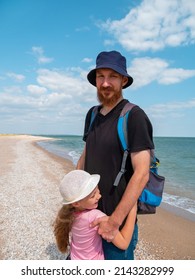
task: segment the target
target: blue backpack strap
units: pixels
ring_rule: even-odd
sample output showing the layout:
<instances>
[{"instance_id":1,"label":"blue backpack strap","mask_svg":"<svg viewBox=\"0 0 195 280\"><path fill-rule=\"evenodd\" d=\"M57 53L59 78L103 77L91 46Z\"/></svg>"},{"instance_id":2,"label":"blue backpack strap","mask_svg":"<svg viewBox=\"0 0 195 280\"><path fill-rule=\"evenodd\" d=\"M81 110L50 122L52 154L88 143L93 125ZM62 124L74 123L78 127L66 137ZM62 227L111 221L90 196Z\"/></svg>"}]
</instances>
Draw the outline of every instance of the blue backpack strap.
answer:
<instances>
[{"instance_id":1,"label":"blue backpack strap","mask_svg":"<svg viewBox=\"0 0 195 280\"><path fill-rule=\"evenodd\" d=\"M123 150L129 150L128 142L127 131L127 122L129 114L133 107L137 105L134 104L129 102L128 103L127 102L122 110L118 120L117 131L118 129L118 134Z\"/></svg>"},{"instance_id":2,"label":"blue backpack strap","mask_svg":"<svg viewBox=\"0 0 195 280\"><path fill-rule=\"evenodd\" d=\"M95 119L96 116L98 112L98 107L100 106L94 106L91 113L90 126L89 124L88 133L91 128L92 124Z\"/></svg>"},{"instance_id":3,"label":"blue backpack strap","mask_svg":"<svg viewBox=\"0 0 195 280\"><path fill-rule=\"evenodd\" d=\"M113 185L116 187L117 187L121 179L121 178L126 171L125 167L126 165L126 161L129 153L129 149L127 133L127 122L129 114L133 107L137 105L134 104L129 102L128 103L127 102L122 110L118 120L117 129L119 139L124 152L121 166L121 169L118 174L115 180Z\"/></svg>"}]
</instances>

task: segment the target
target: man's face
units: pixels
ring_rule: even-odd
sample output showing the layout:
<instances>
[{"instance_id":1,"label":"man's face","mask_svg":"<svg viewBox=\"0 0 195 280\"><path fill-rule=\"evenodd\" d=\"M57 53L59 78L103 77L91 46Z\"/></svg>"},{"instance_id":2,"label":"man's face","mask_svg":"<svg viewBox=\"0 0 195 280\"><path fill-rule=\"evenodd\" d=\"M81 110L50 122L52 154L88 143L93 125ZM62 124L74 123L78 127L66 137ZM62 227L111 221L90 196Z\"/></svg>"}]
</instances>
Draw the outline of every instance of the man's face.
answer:
<instances>
[{"instance_id":1,"label":"man's face","mask_svg":"<svg viewBox=\"0 0 195 280\"><path fill-rule=\"evenodd\" d=\"M97 69L96 72L96 83L98 98L100 102L101 103L106 106L113 106L122 96L122 90L123 86L127 83L128 79L127 77L123 76L120 74L111 69L103 68L101 69Z\"/></svg>"}]
</instances>

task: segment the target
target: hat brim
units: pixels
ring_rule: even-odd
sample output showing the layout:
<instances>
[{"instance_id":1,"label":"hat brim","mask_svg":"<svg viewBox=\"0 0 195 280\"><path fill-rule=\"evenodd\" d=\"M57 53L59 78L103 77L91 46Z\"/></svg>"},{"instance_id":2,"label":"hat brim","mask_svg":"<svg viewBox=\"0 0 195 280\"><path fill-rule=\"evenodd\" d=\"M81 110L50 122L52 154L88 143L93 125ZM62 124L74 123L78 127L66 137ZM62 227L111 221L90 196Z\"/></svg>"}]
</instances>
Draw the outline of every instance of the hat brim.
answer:
<instances>
[{"instance_id":1,"label":"hat brim","mask_svg":"<svg viewBox=\"0 0 195 280\"><path fill-rule=\"evenodd\" d=\"M94 86L96 87L96 70L99 69L104 68L104 69L106 68L111 69L120 74L127 77L128 78L128 82L123 86L123 90L124 89L130 86L133 82L133 78L127 73L122 69L116 66L116 65L109 64L105 65L105 64L103 65L99 65L97 68L93 69L88 73L87 78L90 83Z\"/></svg>"},{"instance_id":2,"label":"hat brim","mask_svg":"<svg viewBox=\"0 0 195 280\"><path fill-rule=\"evenodd\" d=\"M95 189L98 184L100 180L100 175L98 174L93 174L85 187L83 190L82 194L75 199L71 200L73 201L68 201L64 199L63 198L62 204L65 205L71 204L75 202L77 202L86 197Z\"/></svg>"}]
</instances>

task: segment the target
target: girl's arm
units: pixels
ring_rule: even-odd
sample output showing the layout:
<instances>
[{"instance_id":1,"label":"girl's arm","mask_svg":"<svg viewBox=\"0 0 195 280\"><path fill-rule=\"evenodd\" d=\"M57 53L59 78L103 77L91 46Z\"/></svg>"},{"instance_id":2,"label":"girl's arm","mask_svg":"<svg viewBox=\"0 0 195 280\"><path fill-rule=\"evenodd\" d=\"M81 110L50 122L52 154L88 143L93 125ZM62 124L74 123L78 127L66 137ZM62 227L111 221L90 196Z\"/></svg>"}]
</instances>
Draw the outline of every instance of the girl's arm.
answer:
<instances>
[{"instance_id":1,"label":"girl's arm","mask_svg":"<svg viewBox=\"0 0 195 280\"><path fill-rule=\"evenodd\" d=\"M81 155L77 163L76 169L84 170L85 159L86 149L86 144Z\"/></svg>"},{"instance_id":2,"label":"girl's arm","mask_svg":"<svg viewBox=\"0 0 195 280\"><path fill-rule=\"evenodd\" d=\"M122 231L119 231L113 241L112 241L114 245L118 247L119 249L126 250L128 247L132 238L132 235L134 230L135 222L137 211L137 203L133 206L132 210L129 213L126 220L125 224L121 230Z\"/></svg>"}]
</instances>

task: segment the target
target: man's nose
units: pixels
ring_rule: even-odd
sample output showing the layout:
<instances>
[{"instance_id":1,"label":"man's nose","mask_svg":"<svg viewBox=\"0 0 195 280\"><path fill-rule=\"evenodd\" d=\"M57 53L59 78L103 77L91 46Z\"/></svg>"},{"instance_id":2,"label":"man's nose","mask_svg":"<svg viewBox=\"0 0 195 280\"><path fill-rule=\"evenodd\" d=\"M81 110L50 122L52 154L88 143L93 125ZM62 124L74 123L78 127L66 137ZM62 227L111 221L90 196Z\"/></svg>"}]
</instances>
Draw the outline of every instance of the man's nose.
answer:
<instances>
[{"instance_id":1,"label":"man's nose","mask_svg":"<svg viewBox=\"0 0 195 280\"><path fill-rule=\"evenodd\" d=\"M102 83L102 86L106 87L110 86L110 83L109 78L107 78L105 77Z\"/></svg>"}]
</instances>

